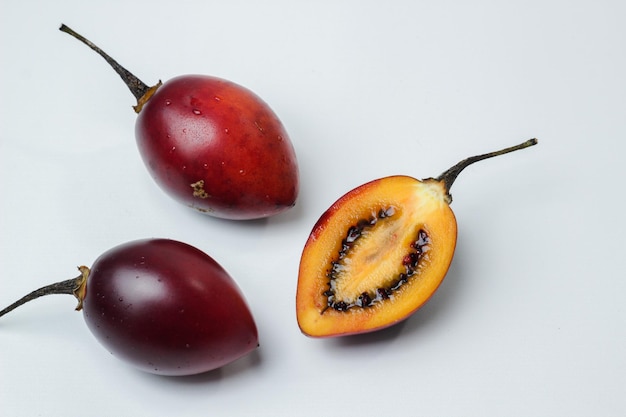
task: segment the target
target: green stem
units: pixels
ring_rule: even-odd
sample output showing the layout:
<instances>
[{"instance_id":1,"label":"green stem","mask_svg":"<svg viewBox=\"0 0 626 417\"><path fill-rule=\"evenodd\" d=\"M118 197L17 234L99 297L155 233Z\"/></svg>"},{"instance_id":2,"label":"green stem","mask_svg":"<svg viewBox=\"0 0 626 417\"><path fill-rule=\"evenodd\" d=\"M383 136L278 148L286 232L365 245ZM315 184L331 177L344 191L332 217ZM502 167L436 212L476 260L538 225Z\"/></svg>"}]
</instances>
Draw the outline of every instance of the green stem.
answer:
<instances>
[{"instance_id":1,"label":"green stem","mask_svg":"<svg viewBox=\"0 0 626 417\"><path fill-rule=\"evenodd\" d=\"M498 156L519 150L538 144L537 138L533 138L515 146L510 147L496 151L480 155L473 156L463 160L444 172L435 180L443 182L445 188L448 195L451 187L458 176L465 168L474 163L482 160Z\"/></svg>"}]
</instances>

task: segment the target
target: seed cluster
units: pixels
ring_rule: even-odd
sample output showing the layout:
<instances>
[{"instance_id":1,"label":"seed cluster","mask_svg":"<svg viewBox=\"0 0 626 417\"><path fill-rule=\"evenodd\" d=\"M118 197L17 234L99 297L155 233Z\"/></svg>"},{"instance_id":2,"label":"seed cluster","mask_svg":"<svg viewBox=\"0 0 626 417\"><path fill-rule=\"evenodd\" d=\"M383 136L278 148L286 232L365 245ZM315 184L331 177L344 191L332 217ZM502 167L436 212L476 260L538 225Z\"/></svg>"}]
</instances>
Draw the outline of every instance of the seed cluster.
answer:
<instances>
[{"instance_id":1,"label":"seed cluster","mask_svg":"<svg viewBox=\"0 0 626 417\"><path fill-rule=\"evenodd\" d=\"M322 312L329 308L339 311L346 311L351 308L357 307L366 308L388 299L417 272L419 260L428 249L430 240L426 231L420 229L410 247L408 252L402 260L404 272L399 274L389 287L382 287L370 292L364 292L354 301L339 300L336 294L336 280L345 267L341 261L345 258L356 241L360 238L370 229L375 226L378 222L393 216L396 211L394 207L389 207L380 210L367 219L362 219L348 229L337 258L332 264L327 276L329 280L328 289L323 294L327 299L327 306Z\"/></svg>"}]
</instances>

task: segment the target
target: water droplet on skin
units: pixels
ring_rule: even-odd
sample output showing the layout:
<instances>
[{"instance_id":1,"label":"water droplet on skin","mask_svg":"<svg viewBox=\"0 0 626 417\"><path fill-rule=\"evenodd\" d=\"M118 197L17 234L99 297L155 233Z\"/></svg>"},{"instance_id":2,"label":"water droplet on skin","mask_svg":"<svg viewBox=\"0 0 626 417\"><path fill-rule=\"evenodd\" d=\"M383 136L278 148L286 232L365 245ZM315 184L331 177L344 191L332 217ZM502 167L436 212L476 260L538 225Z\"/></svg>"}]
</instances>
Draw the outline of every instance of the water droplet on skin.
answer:
<instances>
[{"instance_id":1,"label":"water droplet on skin","mask_svg":"<svg viewBox=\"0 0 626 417\"><path fill-rule=\"evenodd\" d=\"M169 99L165 101L165 105L167 106L171 105L172 101L171 103L171 99L170 101Z\"/></svg>"},{"instance_id":2,"label":"water droplet on skin","mask_svg":"<svg viewBox=\"0 0 626 417\"><path fill-rule=\"evenodd\" d=\"M175 145L174 147L173 145L171 149L170 148L170 153L173 153L176 149Z\"/></svg>"},{"instance_id":3,"label":"water droplet on skin","mask_svg":"<svg viewBox=\"0 0 626 417\"><path fill-rule=\"evenodd\" d=\"M227 128L225 128L224 131L227 135L229 133L229 129Z\"/></svg>"},{"instance_id":4,"label":"water droplet on skin","mask_svg":"<svg viewBox=\"0 0 626 417\"><path fill-rule=\"evenodd\" d=\"M239 171L240 175L245 175L245 170L241 169Z\"/></svg>"},{"instance_id":5,"label":"water droplet on skin","mask_svg":"<svg viewBox=\"0 0 626 417\"><path fill-rule=\"evenodd\" d=\"M203 167L206 171L208 168L208 164L204 163L206 164L203 164Z\"/></svg>"},{"instance_id":6,"label":"water droplet on skin","mask_svg":"<svg viewBox=\"0 0 626 417\"><path fill-rule=\"evenodd\" d=\"M214 100L219 102L220 100L221 102L221 98L218 96L214 96Z\"/></svg>"},{"instance_id":7,"label":"water droplet on skin","mask_svg":"<svg viewBox=\"0 0 626 417\"><path fill-rule=\"evenodd\" d=\"M196 115L201 115L202 113L201 111L197 109L193 109L192 112Z\"/></svg>"}]
</instances>

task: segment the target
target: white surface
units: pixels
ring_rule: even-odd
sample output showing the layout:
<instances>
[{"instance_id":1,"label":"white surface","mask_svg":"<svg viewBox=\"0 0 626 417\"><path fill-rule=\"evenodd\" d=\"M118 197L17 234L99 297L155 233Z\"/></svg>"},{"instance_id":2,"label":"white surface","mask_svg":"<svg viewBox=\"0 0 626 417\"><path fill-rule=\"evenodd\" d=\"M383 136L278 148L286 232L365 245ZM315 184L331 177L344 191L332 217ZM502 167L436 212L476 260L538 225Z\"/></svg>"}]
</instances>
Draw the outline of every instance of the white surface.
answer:
<instances>
[{"instance_id":1,"label":"white surface","mask_svg":"<svg viewBox=\"0 0 626 417\"><path fill-rule=\"evenodd\" d=\"M211 374L188 378L156 377L138 372L110 356L90 335L70 296L47 297L20 308L0 321L0 408L4 416L321 416L360 415L399 416L613 416L626 415L626 283L624 197L626 134L626 3L620 0L560 1L237 1L5 1L1 11L0 146L1 237L0 304L7 304L38 286L74 276L77 264L89 264L104 250L133 238L168 237L191 243L210 254L233 275L247 296L259 327L261 346L255 354ZM338 196L365 181L389 174L433 177L464 157L515 144L536 135L540 145L474 166L462 174L452 191L460 231L456 256L445 282L432 300L407 322L386 331L352 338L316 340L301 335L295 321L294 300L300 251L315 220ZM299 156L303 188L296 209L267 221L236 223L200 216L163 195L148 176L135 148L133 98L102 58L57 29L62 21L88 37L148 83L186 73L204 73L225 77L248 87L268 101L287 126Z\"/></svg>"}]
</instances>

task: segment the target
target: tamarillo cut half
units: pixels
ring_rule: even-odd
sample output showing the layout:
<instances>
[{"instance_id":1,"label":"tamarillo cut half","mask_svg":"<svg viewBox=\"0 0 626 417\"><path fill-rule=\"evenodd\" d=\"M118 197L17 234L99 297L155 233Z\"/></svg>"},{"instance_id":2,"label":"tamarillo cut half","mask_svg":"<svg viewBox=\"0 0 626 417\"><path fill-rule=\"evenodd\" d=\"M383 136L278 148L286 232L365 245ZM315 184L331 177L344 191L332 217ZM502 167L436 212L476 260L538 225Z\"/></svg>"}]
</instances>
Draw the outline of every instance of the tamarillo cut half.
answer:
<instances>
[{"instance_id":1,"label":"tamarillo cut half","mask_svg":"<svg viewBox=\"0 0 626 417\"><path fill-rule=\"evenodd\" d=\"M445 277L453 258L457 237L457 222L450 205L452 198L449 191L458 174L466 167L478 161L522 149L537 144L537 139L530 139L524 143L498 151L467 158L437 177L419 180L409 176L391 176L371 181L350 191L337 200L319 219L314 226L306 243L300 261L296 300L297 323L304 334L313 337L329 337L365 333L388 327L409 317L430 299Z\"/></svg>"}]
</instances>

